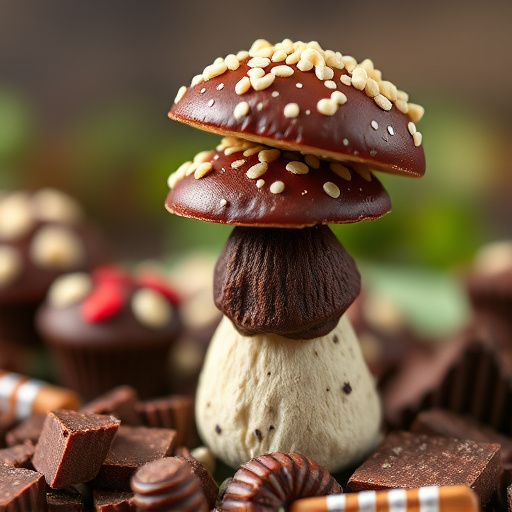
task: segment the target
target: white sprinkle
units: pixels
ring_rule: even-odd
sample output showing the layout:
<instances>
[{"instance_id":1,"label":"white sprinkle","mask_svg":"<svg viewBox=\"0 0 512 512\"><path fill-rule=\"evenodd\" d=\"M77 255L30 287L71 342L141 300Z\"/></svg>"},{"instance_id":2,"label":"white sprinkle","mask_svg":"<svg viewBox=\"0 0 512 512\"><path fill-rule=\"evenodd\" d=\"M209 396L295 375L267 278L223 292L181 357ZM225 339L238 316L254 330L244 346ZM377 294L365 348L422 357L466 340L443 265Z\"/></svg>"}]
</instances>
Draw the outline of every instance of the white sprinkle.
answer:
<instances>
[{"instance_id":1,"label":"white sprinkle","mask_svg":"<svg viewBox=\"0 0 512 512\"><path fill-rule=\"evenodd\" d=\"M215 100L213 98L209 100L207 104L208 107L212 107L214 104Z\"/></svg>"},{"instance_id":2,"label":"white sprinkle","mask_svg":"<svg viewBox=\"0 0 512 512\"><path fill-rule=\"evenodd\" d=\"M217 154L213 156L213 160L218 160L219 159L219 155Z\"/></svg>"},{"instance_id":3,"label":"white sprinkle","mask_svg":"<svg viewBox=\"0 0 512 512\"><path fill-rule=\"evenodd\" d=\"M185 86L181 86L178 91L174 101L177 103L181 100L187 91L187 87Z\"/></svg>"},{"instance_id":4,"label":"white sprinkle","mask_svg":"<svg viewBox=\"0 0 512 512\"><path fill-rule=\"evenodd\" d=\"M346 138L343 139L343 144L344 146L348 146L349 144L349 140Z\"/></svg>"},{"instance_id":5,"label":"white sprinkle","mask_svg":"<svg viewBox=\"0 0 512 512\"><path fill-rule=\"evenodd\" d=\"M234 117L238 120L242 119L248 115L250 111L250 107L248 103L246 102L241 102L236 105L236 106L233 113Z\"/></svg>"},{"instance_id":6,"label":"white sprinkle","mask_svg":"<svg viewBox=\"0 0 512 512\"><path fill-rule=\"evenodd\" d=\"M336 174L342 178L348 181L350 181L352 177L352 176L349 169L343 165L339 163L335 162L331 162L333 163L330 163L330 169Z\"/></svg>"},{"instance_id":7,"label":"white sprinkle","mask_svg":"<svg viewBox=\"0 0 512 512\"><path fill-rule=\"evenodd\" d=\"M259 162L259 163L252 166L247 170L246 175L251 179L255 179L260 177L267 171L268 167L267 163L265 162Z\"/></svg>"},{"instance_id":8,"label":"white sprinkle","mask_svg":"<svg viewBox=\"0 0 512 512\"><path fill-rule=\"evenodd\" d=\"M373 120L372 119L371 126L374 130L378 130L379 126L377 121Z\"/></svg>"},{"instance_id":9,"label":"white sprinkle","mask_svg":"<svg viewBox=\"0 0 512 512\"><path fill-rule=\"evenodd\" d=\"M230 54L226 56L224 60L228 69L233 71L237 69L240 65L240 63L237 57L234 54Z\"/></svg>"},{"instance_id":10,"label":"white sprinkle","mask_svg":"<svg viewBox=\"0 0 512 512\"><path fill-rule=\"evenodd\" d=\"M223 89L225 85L223 84L225 83L219 83L216 88L219 91Z\"/></svg>"},{"instance_id":11,"label":"white sprinkle","mask_svg":"<svg viewBox=\"0 0 512 512\"><path fill-rule=\"evenodd\" d=\"M308 108L305 112L306 115L310 115L311 114L311 110L309 109Z\"/></svg>"},{"instance_id":12,"label":"white sprinkle","mask_svg":"<svg viewBox=\"0 0 512 512\"><path fill-rule=\"evenodd\" d=\"M303 190L301 194L302 195L303 195L307 194L307 190Z\"/></svg>"},{"instance_id":13,"label":"white sprinkle","mask_svg":"<svg viewBox=\"0 0 512 512\"><path fill-rule=\"evenodd\" d=\"M252 146L245 150L244 149L243 156L248 157L249 157L257 153L258 153L264 149L264 146L258 145L254 146Z\"/></svg>"},{"instance_id":14,"label":"white sprinkle","mask_svg":"<svg viewBox=\"0 0 512 512\"><path fill-rule=\"evenodd\" d=\"M415 135L413 134L417 132L417 130L416 126L414 122L410 121L408 124L408 130L411 135Z\"/></svg>"},{"instance_id":15,"label":"white sprinkle","mask_svg":"<svg viewBox=\"0 0 512 512\"><path fill-rule=\"evenodd\" d=\"M222 200L221 198L220 205L221 207L225 207L227 204L227 200L223 198Z\"/></svg>"},{"instance_id":16,"label":"white sprinkle","mask_svg":"<svg viewBox=\"0 0 512 512\"><path fill-rule=\"evenodd\" d=\"M303 84L301 83L296 83L296 87L300 89L303 88Z\"/></svg>"},{"instance_id":17,"label":"white sprinkle","mask_svg":"<svg viewBox=\"0 0 512 512\"><path fill-rule=\"evenodd\" d=\"M309 168L305 163L298 161L290 161L286 166L286 170L294 174L306 174L309 172Z\"/></svg>"},{"instance_id":18,"label":"white sprinkle","mask_svg":"<svg viewBox=\"0 0 512 512\"><path fill-rule=\"evenodd\" d=\"M265 105L261 102L260 101L257 105L257 110L259 111L263 110L264 106Z\"/></svg>"},{"instance_id":19,"label":"white sprinkle","mask_svg":"<svg viewBox=\"0 0 512 512\"><path fill-rule=\"evenodd\" d=\"M269 73L264 76L260 78L256 78L252 79L251 77L251 84L254 90L259 91L263 90L269 87L274 81L276 77L276 76L271 73Z\"/></svg>"},{"instance_id":20,"label":"white sprinkle","mask_svg":"<svg viewBox=\"0 0 512 512\"><path fill-rule=\"evenodd\" d=\"M279 158L281 154L280 150L276 149L268 149L266 150L262 150L258 152L258 160L261 162L265 162L269 163L274 161L278 159Z\"/></svg>"},{"instance_id":21,"label":"white sprinkle","mask_svg":"<svg viewBox=\"0 0 512 512\"><path fill-rule=\"evenodd\" d=\"M206 92L206 88L203 87L200 91L201 94L204 94Z\"/></svg>"},{"instance_id":22,"label":"white sprinkle","mask_svg":"<svg viewBox=\"0 0 512 512\"><path fill-rule=\"evenodd\" d=\"M324 191L331 197L337 199L340 195L340 190L337 185L331 182L325 182L323 186Z\"/></svg>"},{"instance_id":23,"label":"white sprinkle","mask_svg":"<svg viewBox=\"0 0 512 512\"><path fill-rule=\"evenodd\" d=\"M213 170L213 165L209 162L201 162L197 167L194 173L194 177L196 180L201 178Z\"/></svg>"},{"instance_id":24,"label":"white sprinkle","mask_svg":"<svg viewBox=\"0 0 512 512\"><path fill-rule=\"evenodd\" d=\"M288 118L295 118L299 116L300 110L299 105L296 103L288 103L284 108L283 112L285 117Z\"/></svg>"},{"instance_id":25,"label":"white sprinkle","mask_svg":"<svg viewBox=\"0 0 512 512\"><path fill-rule=\"evenodd\" d=\"M286 77L290 76L294 73L294 69L289 66L285 65L280 65L272 68L271 71L274 75L281 77Z\"/></svg>"},{"instance_id":26,"label":"white sprinkle","mask_svg":"<svg viewBox=\"0 0 512 512\"><path fill-rule=\"evenodd\" d=\"M252 68L263 68L267 67L270 63L271 62L269 58L259 57L252 57L247 63L248 66Z\"/></svg>"},{"instance_id":27,"label":"white sprinkle","mask_svg":"<svg viewBox=\"0 0 512 512\"><path fill-rule=\"evenodd\" d=\"M352 82L352 80L350 76L346 74L342 74L340 77L340 80L344 85L351 86Z\"/></svg>"},{"instance_id":28,"label":"white sprinkle","mask_svg":"<svg viewBox=\"0 0 512 512\"><path fill-rule=\"evenodd\" d=\"M235 169L237 169L243 165L246 161L245 159L238 159L240 160L236 160L231 163L231 167Z\"/></svg>"},{"instance_id":29,"label":"white sprinkle","mask_svg":"<svg viewBox=\"0 0 512 512\"><path fill-rule=\"evenodd\" d=\"M279 96L279 92L277 91L272 91L271 96L275 98Z\"/></svg>"},{"instance_id":30,"label":"white sprinkle","mask_svg":"<svg viewBox=\"0 0 512 512\"><path fill-rule=\"evenodd\" d=\"M242 95L246 93L250 88L251 86L250 79L246 76L245 76L237 82L235 86L235 91L237 95Z\"/></svg>"},{"instance_id":31,"label":"white sprinkle","mask_svg":"<svg viewBox=\"0 0 512 512\"><path fill-rule=\"evenodd\" d=\"M308 166L314 169L319 169L320 165L320 161L319 158L313 155L306 155L305 157L305 161Z\"/></svg>"},{"instance_id":32,"label":"white sprinkle","mask_svg":"<svg viewBox=\"0 0 512 512\"><path fill-rule=\"evenodd\" d=\"M390 124L387 128L389 134L393 136L395 133L393 128Z\"/></svg>"},{"instance_id":33,"label":"white sprinkle","mask_svg":"<svg viewBox=\"0 0 512 512\"><path fill-rule=\"evenodd\" d=\"M258 179L256 183L257 188L260 189L264 186L265 182L263 179Z\"/></svg>"},{"instance_id":34,"label":"white sprinkle","mask_svg":"<svg viewBox=\"0 0 512 512\"><path fill-rule=\"evenodd\" d=\"M283 192L285 187L284 183L281 181L276 181L272 183L270 187L270 192L274 194L278 194Z\"/></svg>"},{"instance_id":35,"label":"white sprinkle","mask_svg":"<svg viewBox=\"0 0 512 512\"><path fill-rule=\"evenodd\" d=\"M338 104L334 101L329 98L322 98L317 104L317 109L320 113L324 115L331 116L335 114L338 108Z\"/></svg>"},{"instance_id":36,"label":"white sprinkle","mask_svg":"<svg viewBox=\"0 0 512 512\"><path fill-rule=\"evenodd\" d=\"M325 82L324 80L324 84L327 88L332 89L336 89L337 87L336 83L332 80L326 80Z\"/></svg>"}]
</instances>

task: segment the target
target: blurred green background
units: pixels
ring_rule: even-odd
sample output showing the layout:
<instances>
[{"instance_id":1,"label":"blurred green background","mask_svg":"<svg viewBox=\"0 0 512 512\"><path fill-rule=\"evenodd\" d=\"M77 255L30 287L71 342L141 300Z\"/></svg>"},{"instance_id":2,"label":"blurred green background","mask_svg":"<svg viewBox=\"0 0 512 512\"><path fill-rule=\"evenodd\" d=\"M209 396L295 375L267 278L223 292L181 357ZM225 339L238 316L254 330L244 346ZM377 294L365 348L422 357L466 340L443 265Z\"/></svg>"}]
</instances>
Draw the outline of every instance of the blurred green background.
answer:
<instances>
[{"instance_id":1,"label":"blurred green background","mask_svg":"<svg viewBox=\"0 0 512 512\"><path fill-rule=\"evenodd\" d=\"M0 190L55 186L75 196L114 242L120 259L159 258L170 261L197 247L219 253L231 228L169 216L163 207L169 174L200 150L214 148L219 138L169 121L166 115L178 88L217 57L249 47L254 39L265 38L275 43L286 37L296 40L317 40L324 46L361 59L370 57L387 78L409 93L412 101L426 106L426 115L419 124L427 157L427 174L420 180L381 176L393 202L393 212L378 221L335 227L335 233L367 272L370 282L380 284L396 297L412 297L426 324L452 310L446 322L462 318L465 308L450 281L471 259L476 249L488 241L512 237L512 124L512 69L510 65L512 4L509 0L482 2L443 1L413 2L402 0L370 1L209 1L49 0L3 0L0 4ZM452 293L451 309L438 300L441 293Z\"/></svg>"}]
</instances>

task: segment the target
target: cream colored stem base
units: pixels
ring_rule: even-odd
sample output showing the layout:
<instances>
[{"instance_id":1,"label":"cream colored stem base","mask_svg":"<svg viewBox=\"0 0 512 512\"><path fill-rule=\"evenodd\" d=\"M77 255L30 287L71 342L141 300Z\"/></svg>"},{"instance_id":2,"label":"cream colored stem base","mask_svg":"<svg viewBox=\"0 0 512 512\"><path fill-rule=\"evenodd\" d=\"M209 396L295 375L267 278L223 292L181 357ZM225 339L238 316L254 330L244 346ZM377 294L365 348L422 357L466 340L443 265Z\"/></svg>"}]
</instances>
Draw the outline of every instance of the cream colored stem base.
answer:
<instances>
[{"instance_id":1,"label":"cream colored stem base","mask_svg":"<svg viewBox=\"0 0 512 512\"><path fill-rule=\"evenodd\" d=\"M335 329L325 336L309 340L292 340L275 335L242 336L225 316L212 339L201 374L196 399L196 419L200 435L216 456L234 468L263 453L279 451L302 453L333 472L353 464L374 448L378 442L381 419L381 409L374 381L363 359L358 342L348 318L344 314Z\"/></svg>"}]
</instances>

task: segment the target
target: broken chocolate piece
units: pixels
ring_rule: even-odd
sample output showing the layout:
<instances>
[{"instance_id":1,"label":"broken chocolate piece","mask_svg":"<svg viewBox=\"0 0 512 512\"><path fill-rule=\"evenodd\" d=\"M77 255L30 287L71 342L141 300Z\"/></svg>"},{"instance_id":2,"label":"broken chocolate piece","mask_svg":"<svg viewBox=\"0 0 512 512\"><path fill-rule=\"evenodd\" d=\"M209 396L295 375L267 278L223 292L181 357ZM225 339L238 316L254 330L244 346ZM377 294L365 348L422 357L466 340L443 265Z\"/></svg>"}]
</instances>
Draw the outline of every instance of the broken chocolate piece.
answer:
<instances>
[{"instance_id":1,"label":"broken chocolate piece","mask_svg":"<svg viewBox=\"0 0 512 512\"><path fill-rule=\"evenodd\" d=\"M238 226L232 232L216 265L214 280L214 297L217 307L230 319L241 334L249 336L261 333L271 333L294 339L310 339L328 334L337 324L341 316L355 299L360 291L360 277L353 260L327 226L315 226L310 228L290 229L247 228Z\"/></svg>"},{"instance_id":2,"label":"broken chocolate piece","mask_svg":"<svg viewBox=\"0 0 512 512\"><path fill-rule=\"evenodd\" d=\"M82 495L72 487L67 488L62 490L51 490L46 493L46 498L48 505L48 512L84 512L88 510L83 503Z\"/></svg>"},{"instance_id":3,"label":"broken chocolate piece","mask_svg":"<svg viewBox=\"0 0 512 512\"><path fill-rule=\"evenodd\" d=\"M0 510L12 512L22 512L31 511L46 512L47 508L44 479L43 474L22 468L13 468L15 467L0 464Z\"/></svg>"},{"instance_id":4,"label":"broken chocolate piece","mask_svg":"<svg viewBox=\"0 0 512 512\"><path fill-rule=\"evenodd\" d=\"M175 443L176 430L169 429L121 426L109 452L104 461L96 477L92 482L93 486L102 489L117 491L130 491L130 479L137 469L146 463L172 454Z\"/></svg>"},{"instance_id":5,"label":"broken chocolate piece","mask_svg":"<svg viewBox=\"0 0 512 512\"><path fill-rule=\"evenodd\" d=\"M95 509L95 512L136 512L136 507L133 493L129 492L120 492L106 491L95 489L93 492L93 497Z\"/></svg>"},{"instance_id":6,"label":"broken chocolate piece","mask_svg":"<svg viewBox=\"0 0 512 512\"><path fill-rule=\"evenodd\" d=\"M186 448L180 449L181 454L176 457L187 461L195 475L199 478L201 485L202 491L205 497L210 510L214 508L219 491L218 487L210 473L202 463L192 456L190 452Z\"/></svg>"},{"instance_id":7,"label":"broken chocolate piece","mask_svg":"<svg viewBox=\"0 0 512 512\"><path fill-rule=\"evenodd\" d=\"M227 484L219 511L238 510L254 510L260 512L273 512L282 508L286 509L291 502L301 498L343 493L342 488L324 467L320 466L311 459L299 454L278 452L259 456L244 464Z\"/></svg>"},{"instance_id":8,"label":"broken chocolate piece","mask_svg":"<svg viewBox=\"0 0 512 512\"><path fill-rule=\"evenodd\" d=\"M12 446L23 443L26 441L30 441L35 445L38 441L46 418L46 414L39 414L30 417L20 423L15 427L7 432L6 437L7 446Z\"/></svg>"},{"instance_id":9,"label":"broken chocolate piece","mask_svg":"<svg viewBox=\"0 0 512 512\"><path fill-rule=\"evenodd\" d=\"M470 416L457 414L453 412L442 409L430 409L420 413L415 419L410 429L413 433L461 439L467 439L477 442L494 443L500 445L501 460L504 463L512 462L512 438L508 437L497 432L495 430L480 423Z\"/></svg>"},{"instance_id":10,"label":"broken chocolate piece","mask_svg":"<svg viewBox=\"0 0 512 512\"><path fill-rule=\"evenodd\" d=\"M175 446L192 446L197 443L197 437L194 414L194 401L193 397L184 395L171 395L169 396L141 402L137 405L137 411L145 425L152 427L163 428L170 428L176 430L176 435Z\"/></svg>"},{"instance_id":11,"label":"broken chocolate piece","mask_svg":"<svg viewBox=\"0 0 512 512\"><path fill-rule=\"evenodd\" d=\"M84 405L79 411L82 413L105 414L114 416L120 420L125 425L129 425L136 426L140 425L140 418L135 409L139 399L137 392L132 386L124 385L115 388L100 396Z\"/></svg>"},{"instance_id":12,"label":"broken chocolate piece","mask_svg":"<svg viewBox=\"0 0 512 512\"><path fill-rule=\"evenodd\" d=\"M88 481L96 476L109 450L120 423L115 417L91 414L81 414L74 411L61 410L49 412L42 429L41 436L36 446L33 460L33 464L36 469L45 475L46 483L53 488L60 488Z\"/></svg>"},{"instance_id":13,"label":"broken chocolate piece","mask_svg":"<svg viewBox=\"0 0 512 512\"><path fill-rule=\"evenodd\" d=\"M408 432L400 432L396 431L389 434L376 452L360 466L349 479L347 487L350 491L376 490L398 488L408 489L434 485L466 485L472 488L480 498L483 505L487 504L496 492L502 467L499 452L499 444L477 443L473 441L413 434Z\"/></svg>"},{"instance_id":14,"label":"broken chocolate piece","mask_svg":"<svg viewBox=\"0 0 512 512\"><path fill-rule=\"evenodd\" d=\"M199 479L194 473L186 460L173 457L166 457L146 464L139 469L132 478L131 485L134 495L134 500L139 511L198 512L207 512L209 508L201 488Z\"/></svg>"},{"instance_id":15,"label":"broken chocolate piece","mask_svg":"<svg viewBox=\"0 0 512 512\"><path fill-rule=\"evenodd\" d=\"M0 464L2 464L20 468L33 469L31 459L34 453L34 444L30 441L25 441L24 443L12 446L4 449L0 449Z\"/></svg>"}]
</instances>

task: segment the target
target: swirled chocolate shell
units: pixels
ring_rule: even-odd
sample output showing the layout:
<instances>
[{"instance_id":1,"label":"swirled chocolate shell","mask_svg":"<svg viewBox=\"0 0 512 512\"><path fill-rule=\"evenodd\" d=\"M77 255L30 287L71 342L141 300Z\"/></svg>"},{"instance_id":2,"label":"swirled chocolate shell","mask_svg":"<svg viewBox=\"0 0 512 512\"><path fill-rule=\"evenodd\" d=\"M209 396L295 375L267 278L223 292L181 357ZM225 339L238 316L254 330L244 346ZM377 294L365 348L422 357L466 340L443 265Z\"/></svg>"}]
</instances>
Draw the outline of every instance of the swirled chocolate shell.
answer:
<instances>
[{"instance_id":1,"label":"swirled chocolate shell","mask_svg":"<svg viewBox=\"0 0 512 512\"><path fill-rule=\"evenodd\" d=\"M389 197L381 184L366 166L325 161L311 155L303 155L297 152L287 152L230 137L224 139L215 151L205 151L198 154L193 161L184 163L169 179L171 189L166 201L166 207L171 213L212 222L250 226L298 228L317 224L336 223L347 223L379 218L390 211L391 205Z\"/></svg>"},{"instance_id":2,"label":"swirled chocolate shell","mask_svg":"<svg viewBox=\"0 0 512 512\"><path fill-rule=\"evenodd\" d=\"M180 89L169 114L171 118L204 130L226 135L232 135L268 145L315 155L336 160L362 162L386 171L413 176L422 176L425 171L425 159L421 142L422 138L415 125L423 116L423 107L408 102L408 95L390 82L382 79L381 71L375 69L371 60L367 59L359 63L352 57L323 48L315 41L308 43L285 40L274 45L265 40L257 40L248 52L244 51L218 59L193 79L191 85Z\"/></svg>"}]
</instances>

